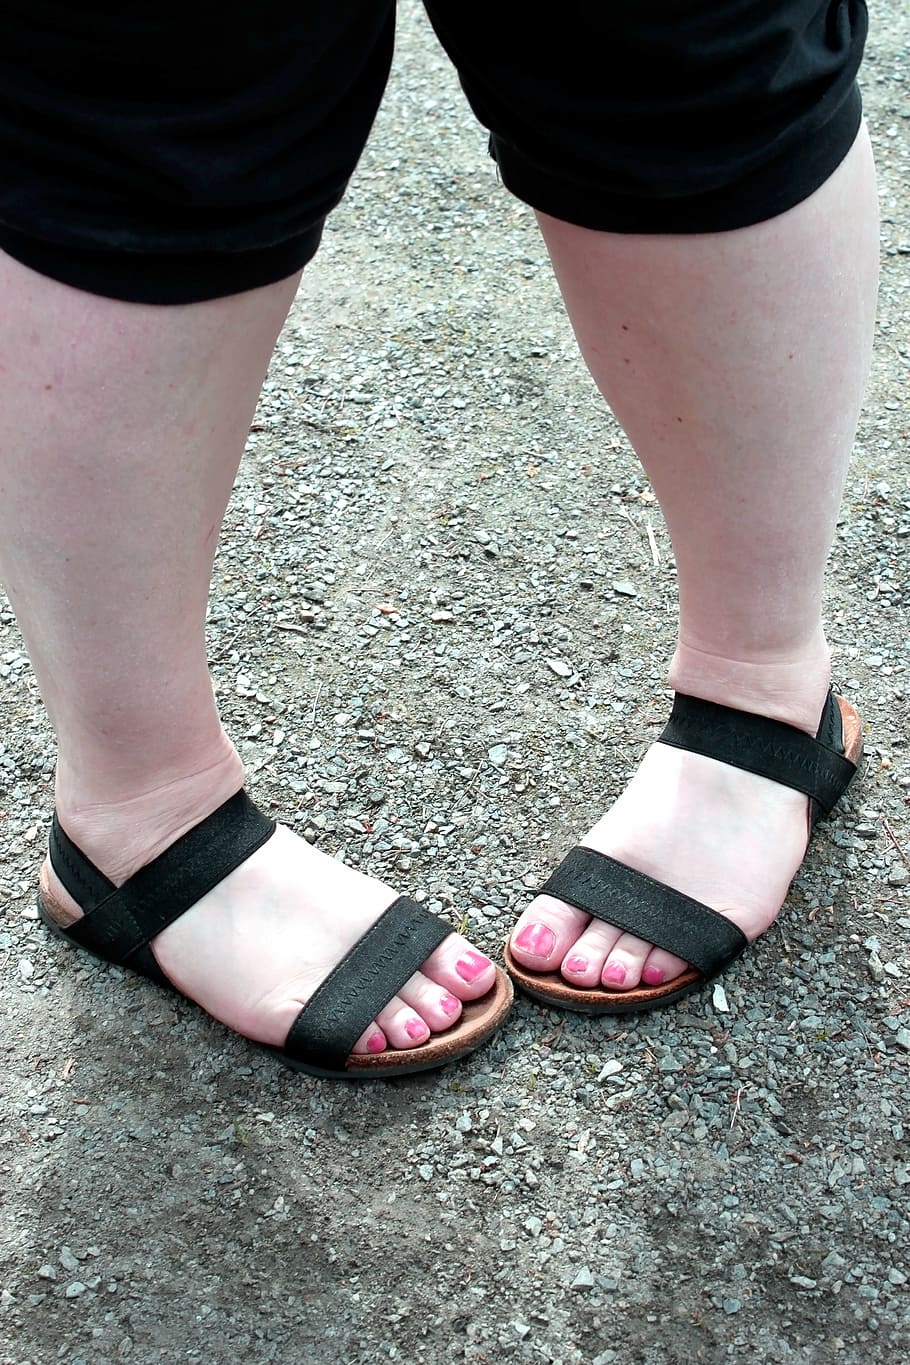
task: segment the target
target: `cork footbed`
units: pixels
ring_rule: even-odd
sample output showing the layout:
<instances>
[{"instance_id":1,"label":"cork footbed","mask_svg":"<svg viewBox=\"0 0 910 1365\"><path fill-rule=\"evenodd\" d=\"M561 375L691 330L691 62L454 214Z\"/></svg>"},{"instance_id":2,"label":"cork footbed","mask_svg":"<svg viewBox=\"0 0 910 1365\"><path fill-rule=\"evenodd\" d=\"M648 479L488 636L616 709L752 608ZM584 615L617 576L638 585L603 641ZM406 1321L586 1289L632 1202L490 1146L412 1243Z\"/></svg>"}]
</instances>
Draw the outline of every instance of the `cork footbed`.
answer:
<instances>
[{"instance_id":1,"label":"cork footbed","mask_svg":"<svg viewBox=\"0 0 910 1365\"><path fill-rule=\"evenodd\" d=\"M690 967L673 979L658 986L641 986L625 991L607 990L602 987L581 988L570 984L558 971L543 973L530 971L517 961L506 942L504 950L506 967L513 980L524 993L543 1003L579 1012L595 1014L616 1014L645 1011L667 1005L692 993L707 983L709 979L696 969ZM858 766L862 756L862 728L859 714L845 698L835 696L842 718L845 757Z\"/></svg>"},{"instance_id":2,"label":"cork footbed","mask_svg":"<svg viewBox=\"0 0 910 1365\"><path fill-rule=\"evenodd\" d=\"M515 998L512 983L503 971L497 967L495 983L486 995L475 1001L464 1003L458 1021L444 1033L432 1035L427 1043L411 1049L390 1049L380 1054L363 1056L350 1054L343 1070L328 1070L309 1065L278 1048L258 1043L253 1044L275 1055L293 1069L320 1077L340 1079L386 1079L440 1067L467 1055L479 1047L497 1030L508 1014ZM98 960L107 961L67 936L64 924L73 920L58 906L59 915L52 914L49 907L52 902L43 876L38 902L39 917L52 932L72 947L79 948ZM178 989L168 983L167 989L182 996Z\"/></svg>"}]
</instances>

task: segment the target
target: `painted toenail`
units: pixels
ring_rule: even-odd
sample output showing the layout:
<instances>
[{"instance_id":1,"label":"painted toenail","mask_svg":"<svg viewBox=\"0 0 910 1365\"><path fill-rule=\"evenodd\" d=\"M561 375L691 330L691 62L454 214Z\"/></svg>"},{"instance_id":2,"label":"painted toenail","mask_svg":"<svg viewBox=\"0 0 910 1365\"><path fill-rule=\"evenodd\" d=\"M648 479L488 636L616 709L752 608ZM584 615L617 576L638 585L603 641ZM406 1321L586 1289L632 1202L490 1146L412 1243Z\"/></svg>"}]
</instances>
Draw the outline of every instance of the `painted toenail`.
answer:
<instances>
[{"instance_id":1,"label":"painted toenail","mask_svg":"<svg viewBox=\"0 0 910 1365\"><path fill-rule=\"evenodd\" d=\"M565 969L576 974L581 974L587 971L588 967L588 961L585 957L578 955L570 955L565 962Z\"/></svg>"},{"instance_id":2,"label":"painted toenail","mask_svg":"<svg viewBox=\"0 0 910 1365\"><path fill-rule=\"evenodd\" d=\"M406 1025L406 1031L409 1037L414 1040L424 1037L430 1032L424 1021L417 1019L410 1019Z\"/></svg>"},{"instance_id":3,"label":"painted toenail","mask_svg":"<svg viewBox=\"0 0 910 1365\"><path fill-rule=\"evenodd\" d=\"M540 923L531 923L523 927L515 939L515 945L519 948L541 958L547 958L552 952L556 942L554 933L547 925Z\"/></svg>"},{"instance_id":4,"label":"painted toenail","mask_svg":"<svg viewBox=\"0 0 910 1365\"><path fill-rule=\"evenodd\" d=\"M648 964L643 970L642 977L646 984L653 985L660 985L664 980L664 973L662 969L652 964Z\"/></svg>"},{"instance_id":5,"label":"painted toenail","mask_svg":"<svg viewBox=\"0 0 910 1365\"><path fill-rule=\"evenodd\" d=\"M458 974L465 982L472 983L488 970L491 964L489 959L479 953L471 951L457 961L456 968Z\"/></svg>"},{"instance_id":6,"label":"painted toenail","mask_svg":"<svg viewBox=\"0 0 910 1365\"><path fill-rule=\"evenodd\" d=\"M619 985L623 984L626 978L626 970L624 966L616 962L609 962L604 969L603 976L604 981L612 982Z\"/></svg>"},{"instance_id":7,"label":"painted toenail","mask_svg":"<svg viewBox=\"0 0 910 1365\"><path fill-rule=\"evenodd\" d=\"M370 1053L379 1053L385 1049L385 1039L382 1033L376 1032L368 1039L367 1048Z\"/></svg>"},{"instance_id":8,"label":"painted toenail","mask_svg":"<svg viewBox=\"0 0 910 1365\"><path fill-rule=\"evenodd\" d=\"M446 1015L452 1016L458 1013L460 1006L460 1002L453 996L449 994L444 994L441 998L439 1003L441 1008Z\"/></svg>"}]
</instances>

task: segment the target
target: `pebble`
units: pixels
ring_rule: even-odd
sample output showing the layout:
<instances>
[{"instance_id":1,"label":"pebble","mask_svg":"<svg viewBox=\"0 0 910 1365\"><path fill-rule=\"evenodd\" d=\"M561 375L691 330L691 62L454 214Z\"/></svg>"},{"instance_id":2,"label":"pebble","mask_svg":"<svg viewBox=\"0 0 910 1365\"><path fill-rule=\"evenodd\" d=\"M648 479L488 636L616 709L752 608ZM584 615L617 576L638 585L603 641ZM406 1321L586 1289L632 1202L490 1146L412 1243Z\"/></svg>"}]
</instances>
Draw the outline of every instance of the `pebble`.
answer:
<instances>
[{"instance_id":1,"label":"pebble","mask_svg":"<svg viewBox=\"0 0 910 1365\"><path fill-rule=\"evenodd\" d=\"M69 1246L65 1245L60 1247L59 1257L60 1263L65 1270L72 1272L79 1269L80 1262Z\"/></svg>"},{"instance_id":2,"label":"pebble","mask_svg":"<svg viewBox=\"0 0 910 1365\"><path fill-rule=\"evenodd\" d=\"M508 757L509 750L507 744L496 744L488 750L488 756L489 760L494 767L501 767L505 765Z\"/></svg>"},{"instance_id":3,"label":"pebble","mask_svg":"<svg viewBox=\"0 0 910 1365\"><path fill-rule=\"evenodd\" d=\"M75 1298L83 1294L86 1290L87 1286L82 1282L77 1280L68 1284L65 1290L65 1297L69 1299Z\"/></svg>"},{"instance_id":4,"label":"pebble","mask_svg":"<svg viewBox=\"0 0 910 1365\"><path fill-rule=\"evenodd\" d=\"M564 678L568 678L572 676L574 671L569 664L560 659L549 659L546 661L549 668L558 676Z\"/></svg>"},{"instance_id":5,"label":"pebble","mask_svg":"<svg viewBox=\"0 0 910 1365\"><path fill-rule=\"evenodd\" d=\"M571 1283L571 1289L586 1289L593 1288L594 1284L594 1277L589 1267L585 1265L578 1270Z\"/></svg>"},{"instance_id":6,"label":"pebble","mask_svg":"<svg viewBox=\"0 0 910 1365\"><path fill-rule=\"evenodd\" d=\"M619 595L625 596L633 598L638 596L637 590L633 584L627 580L614 580L611 585L613 591Z\"/></svg>"},{"instance_id":7,"label":"pebble","mask_svg":"<svg viewBox=\"0 0 910 1365\"><path fill-rule=\"evenodd\" d=\"M598 1081L602 1081L622 1071L623 1065L618 1059L612 1058L605 1062L598 1076Z\"/></svg>"}]
</instances>

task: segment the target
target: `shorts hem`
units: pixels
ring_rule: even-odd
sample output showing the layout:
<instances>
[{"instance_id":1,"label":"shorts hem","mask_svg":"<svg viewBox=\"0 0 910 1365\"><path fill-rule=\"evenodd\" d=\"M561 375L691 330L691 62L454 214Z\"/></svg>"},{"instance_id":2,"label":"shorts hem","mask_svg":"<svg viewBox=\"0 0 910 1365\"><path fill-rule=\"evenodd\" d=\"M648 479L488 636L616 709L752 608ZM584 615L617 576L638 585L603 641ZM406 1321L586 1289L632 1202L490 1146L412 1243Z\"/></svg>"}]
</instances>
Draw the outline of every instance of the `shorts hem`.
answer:
<instances>
[{"instance_id":1,"label":"shorts hem","mask_svg":"<svg viewBox=\"0 0 910 1365\"><path fill-rule=\"evenodd\" d=\"M224 252L146 253L108 248L89 248L48 241L0 223L0 249L19 263L58 282L86 292L124 302L169 306L196 303L237 294L274 284L301 271L317 252L324 225L324 220L288 242L253 251Z\"/></svg>"},{"instance_id":2,"label":"shorts hem","mask_svg":"<svg viewBox=\"0 0 910 1365\"><path fill-rule=\"evenodd\" d=\"M625 194L545 169L494 134L490 140L490 153L495 158L504 185L515 197L546 215L587 229L624 234L688 234L725 232L740 229L777 217L811 196L833 173L852 147L862 122L862 99L855 85L834 116L818 130L768 160L739 181L691 195L648 195L642 192Z\"/></svg>"}]
</instances>

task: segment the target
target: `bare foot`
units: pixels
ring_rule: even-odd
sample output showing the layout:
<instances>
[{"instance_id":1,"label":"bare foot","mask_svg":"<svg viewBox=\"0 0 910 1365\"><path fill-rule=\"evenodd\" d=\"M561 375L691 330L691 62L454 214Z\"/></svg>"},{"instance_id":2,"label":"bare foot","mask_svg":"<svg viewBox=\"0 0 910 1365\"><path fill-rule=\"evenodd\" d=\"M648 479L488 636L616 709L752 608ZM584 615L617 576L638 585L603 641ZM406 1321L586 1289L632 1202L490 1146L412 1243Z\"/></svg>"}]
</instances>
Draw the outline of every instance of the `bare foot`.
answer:
<instances>
[{"instance_id":1,"label":"bare foot","mask_svg":"<svg viewBox=\"0 0 910 1365\"><path fill-rule=\"evenodd\" d=\"M180 991L237 1032L262 1043L282 1046L298 1012L334 966L397 896L397 892L319 851L281 825L273 836L254 854L152 941L151 947L162 970ZM353 1051L361 1054L416 1047L458 1022L463 1002L483 997L495 982L494 964L454 932L442 943L364 1032ZM122 844L115 833L123 824L123 811L92 809L90 822L83 817L59 815L64 829L89 858L118 885L162 849L151 847L144 857L134 849L128 867L119 866ZM42 895L49 910L64 926L81 917L81 911L58 880L48 860L42 870ZM170 832L164 847L210 811L205 808ZM136 801L129 803L130 832L143 827Z\"/></svg>"},{"instance_id":2,"label":"bare foot","mask_svg":"<svg viewBox=\"0 0 910 1365\"><path fill-rule=\"evenodd\" d=\"M804 795L772 781L715 760L658 742L649 749L632 781L616 803L580 842L638 870L727 916L751 942L768 929L776 917L805 854L809 833L809 803ZM688 966L680 958L544 894L533 901L517 921L509 946L516 960L529 971L560 972L569 985L620 991L670 982ZM822 707L813 703L802 712L818 717Z\"/></svg>"}]
</instances>

